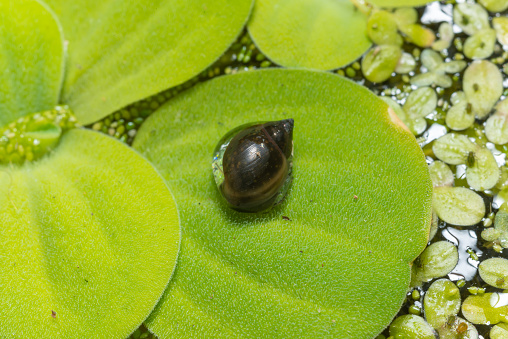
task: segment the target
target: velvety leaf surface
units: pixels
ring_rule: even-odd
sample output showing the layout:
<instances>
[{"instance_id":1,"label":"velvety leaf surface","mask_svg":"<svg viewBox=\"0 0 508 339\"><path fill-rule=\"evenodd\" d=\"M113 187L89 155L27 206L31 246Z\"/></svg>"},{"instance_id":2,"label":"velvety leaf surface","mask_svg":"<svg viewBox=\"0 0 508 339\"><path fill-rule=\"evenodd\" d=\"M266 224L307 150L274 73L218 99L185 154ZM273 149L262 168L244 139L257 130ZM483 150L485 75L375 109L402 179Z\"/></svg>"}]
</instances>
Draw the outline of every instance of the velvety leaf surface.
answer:
<instances>
[{"instance_id":1,"label":"velvety leaf surface","mask_svg":"<svg viewBox=\"0 0 508 339\"><path fill-rule=\"evenodd\" d=\"M99 1L77 0L47 0L48 4L54 9L61 21L69 44L69 61L63 91L63 102L70 105L81 122L85 124L93 122L126 105L182 83L198 74L215 61L233 42L244 27L252 6L252 0L156 0L152 1L132 0L107 0Z\"/></svg>"},{"instance_id":2,"label":"velvety leaf surface","mask_svg":"<svg viewBox=\"0 0 508 339\"><path fill-rule=\"evenodd\" d=\"M368 0L366 1L370 3L380 7L387 7L391 8L396 7L405 7L418 6L422 6L433 1L434 0Z\"/></svg>"},{"instance_id":3,"label":"velvety leaf surface","mask_svg":"<svg viewBox=\"0 0 508 339\"><path fill-rule=\"evenodd\" d=\"M372 338L388 325L403 301L410 279L410 264L425 246L430 225L431 183L423 155L411 134L390 121L387 105L366 89L336 75L311 71L278 69L252 72L222 77L197 86L170 101L144 123L133 145L150 159L166 180L175 195L179 208L182 226L182 247L174 279L147 324L161 339L186 337L203 338L300 338L309 337ZM294 118L294 182L284 202L267 213L245 214L229 209L217 190L212 174L212 154L218 140L232 128L253 121L281 120L285 118Z\"/></svg>"},{"instance_id":4,"label":"velvety leaf surface","mask_svg":"<svg viewBox=\"0 0 508 339\"><path fill-rule=\"evenodd\" d=\"M17 118L32 113L53 108L58 102L63 75L64 57L63 38L60 26L52 12L43 4L34 0L0 0L0 127L12 122Z\"/></svg>"},{"instance_id":5,"label":"velvety leaf surface","mask_svg":"<svg viewBox=\"0 0 508 339\"><path fill-rule=\"evenodd\" d=\"M136 329L152 310L162 294L173 272L179 247L179 222L175 203L163 180L146 160L120 142L98 133L84 130L74 130L67 133L53 154L39 162L21 167L0 167L0 219L3 225L0 230L0 338L125 338Z\"/></svg>"},{"instance_id":6,"label":"velvety leaf surface","mask_svg":"<svg viewBox=\"0 0 508 339\"><path fill-rule=\"evenodd\" d=\"M351 1L347 0L256 0L251 18L248 24L248 28L253 40L260 50L270 59L277 64L288 67L302 67L326 70L334 69L350 63L357 59L370 47L371 43L367 36L366 16L354 7Z\"/></svg>"}]
</instances>

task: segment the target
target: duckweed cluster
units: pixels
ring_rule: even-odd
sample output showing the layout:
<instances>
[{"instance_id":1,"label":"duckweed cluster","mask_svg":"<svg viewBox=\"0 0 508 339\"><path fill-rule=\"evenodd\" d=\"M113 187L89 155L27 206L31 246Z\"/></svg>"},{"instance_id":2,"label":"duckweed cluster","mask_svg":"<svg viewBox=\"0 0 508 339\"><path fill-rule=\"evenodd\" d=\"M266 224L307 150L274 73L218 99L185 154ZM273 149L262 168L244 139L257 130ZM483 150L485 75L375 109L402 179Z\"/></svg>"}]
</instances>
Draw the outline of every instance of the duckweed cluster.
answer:
<instances>
[{"instance_id":1,"label":"duckweed cluster","mask_svg":"<svg viewBox=\"0 0 508 339\"><path fill-rule=\"evenodd\" d=\"M460 338L507 338L508 308L505 283L508 278L508 261L503 251L507 245L506 178L506 145L508 141L505 116L507 91L504 87L507 72L504 66L508 56L502 47L506 45L506 13L490 15L480 3L442 3L429 4L419 15L423 18L433 11L448 16L449 21L440 23L428 22L429 26L438 32L436 39L426 46L418 45L410 36L401 34L405 42L402 48L413 58L396 55L399 60L388 75L364 74L366 80L360 80L357 73L354 80L363 82L382 97L416 136L427 157L434 188L434 207L438 232L432 243L414 263L411 283L413 287L399 316L379 338ZM394 61L378 61L379 64L392 65ZM465 274L466 266L476 274ZM365 56L362 62L369 63ZM347 76L347 72L338 71Z\"/></svg>"},{"instance_id":2,"label":"duckweed cluster","mask_svg":"<svg viewBox=\"0 0 508 339\"><path fill-rule=\"evenodd\" d=\"M53 109L36 113L22 117L0 129L0 164L21 164L27 161L32 161L40 158L51 151L57 145L62 133L77 126L77 121L71 110L66 106L58 106Z\"/></svg>"}]
</instances>

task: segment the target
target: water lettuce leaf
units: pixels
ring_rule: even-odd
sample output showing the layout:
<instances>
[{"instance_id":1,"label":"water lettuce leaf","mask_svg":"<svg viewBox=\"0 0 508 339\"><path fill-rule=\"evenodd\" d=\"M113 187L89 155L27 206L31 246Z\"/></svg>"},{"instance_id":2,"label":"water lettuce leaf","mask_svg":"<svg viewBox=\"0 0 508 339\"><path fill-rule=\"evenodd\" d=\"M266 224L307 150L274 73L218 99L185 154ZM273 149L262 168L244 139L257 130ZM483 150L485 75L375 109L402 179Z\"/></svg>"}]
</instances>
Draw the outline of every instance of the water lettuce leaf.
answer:
<instances>
[{"instance_id":1,"label":"water lettuce leaf","mask_svg":"<svg viewBox=\"0 0 508 339\"><path fill-rule=\"evenodd\" d=\"M138 133L133 146L148 158L166 180L178 203L182 230L182 242L178 266L167 290L146 324L161 339L186 337L213 338L320 337L361 338L374 337L390 323L402 304L410 281L411 263L426 246L430 224L432 187L423 153L410 133L391 121L386 104L366 89L336 75L314 71L274 69L220 77L198 85L171 100L148 119ZM285 118L294 118L294 180L287 199L268 213L246 214L229 209L217 190L212 174L212 154L218 140L232 128L253 121L281 120Z\"/></svg>"},{"instance_id":2,"label":"water lettuce leaf","mask_svg":"<svg viewBox=\"0 0 508 339\"><path fill-rule=\"evenodd\" d=\"M335 69L348 64L359 58L372 45L367 36L367 18L348 0L256 0L251 18L248 24L248 29L255 43L264 54L275 63L287 67L303 67L324 70Z\"/></svg>"},{"instance_id":3,"label":"water lettuce leaf","mask_svg":"<svg viewBox=\"0 0 508 339\"><path fill-rule=\"evenodd\" d=\"M179 248L180 233L178 215L175 203L163 180L149 163L133 150L112 138L96 132L76 129L66 133L54 153L38 162L15 167L0 166L0 219L3 225L0 230L0 338L108 338L125 338L137 328L150 313L161 296L173 273Z\"/></svg>"},{"instance_id":4,"label":"water lettuce leaf","mask_svg":"<svg viewBox=\"0 0 508 339\"><path fill-rule=\"evenodd\" d=\"M48 10L47 6L38 1L30 0L0 0L0 120L0 127L28 114L53 108L58 102L63 77L64 51L62 31L52 12Z\"/></svg>"},{"instance_id":5,"label":"water lettuce leaf","mask_svg":"<svg viewBox=\"0 0 508 339\"><path fill-rule=\"evenodd\" d=\"M69 55L65 80L63 86L62 101L70 106L84 125L94 122L127 105L189 80L204 70L223 54L226 49L233 43L242 30L250 13L253 0L156 0L152 1L134 0L105 0L99 1L77 0L46 0L60 20L69 43L68 50Z\"/></svg>"}]
</instances>

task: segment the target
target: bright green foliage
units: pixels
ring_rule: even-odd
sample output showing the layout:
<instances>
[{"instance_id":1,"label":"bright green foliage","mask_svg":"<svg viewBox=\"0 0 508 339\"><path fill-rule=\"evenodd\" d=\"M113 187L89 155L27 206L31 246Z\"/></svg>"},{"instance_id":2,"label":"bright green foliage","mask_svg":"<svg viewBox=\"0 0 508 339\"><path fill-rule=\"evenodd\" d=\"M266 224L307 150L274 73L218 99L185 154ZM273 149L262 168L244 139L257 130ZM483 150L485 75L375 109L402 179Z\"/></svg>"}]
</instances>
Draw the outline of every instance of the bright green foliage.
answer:
<instances>
[{"instance_id":1,"label":"bright green foliage","mask_svg":"<svg viewBox=\"0 0 508 339\"><path fill-rule=\"evenodd\" d=\"M508 213L506 210L507 204L503 203L500 208L500 209L496 214L494 222L494 227L490 227L482 231L481 236L484 240L489 241L496 242L503 248L508 248ZM506 188L501 191L506 193Z\"/></svg>"},{"instance_id":2,"label":"bright green foliage","mask_svg":"<svg viewBox=\"0 0 508 339\"><path fill-rule=\"evenodd\" d=\"M195 76L212 64L233 42L243 29L251 10L252 0L156 0L152 1L132 0L103 0L99 1L77 0L47 0L61 21L66 37L69 41L69 56L63 90L62 102L69 105L81 123L86 124L93 122L126 105L140 100L170 87L178 85Z\"/></svg>"},{"instance_id":3,"label":"bright green foliage","mask_svg":"<svg viewBox=\"0 0 508 339\"><path fill-rule=\"evenodd\" d=\"M496 292L494 293L488 293L478 296L469 296L464 302L462 306L462 312L466 319L475 324L496 324L501 322L508 323L508 306L507 302L508 298L508 293L500 293Z\"/></svg>"},{"instance_id":4,"label":"bright green foliage","mask_svg":"<svg viewBox=\"0 0 508 339\"><path fill-rule=\"evenodd\" d=\"M182 226L182 246L177 270L169 288L146 324L162 339L184 337L207 338L314 338L327 336L345 338L372 338L388 325L404 300L410 278L410 264L425 246L430 225L431 183L423 155L412 135L391 121L387 113L388 106L366 89L336 75L312 71L275 69L249 72L218 78L199 85L176 97L147 120L133 143L159 170L173 192L178 203ZM253 121L279 120L292 117L295 122L294 136L293 183L288 195L282 204L263 214L245 214L229 209L217 190L212 174L212 153L219 139L232 128ZM382 308L375 300L383 300Z\"/></svg>"},{"instance_id":5,"label":"bright green foliage","mask_svg":"<svg viewBox=\"0 0 508 339\"><path fill-rule=\"evenodd\" d=\"M36 163L27 163L21 167L0 167L0 270L0 338L80 338L125 338L136 329L152 310L166 287L174 269L179 246L179 222L175 203L163 180L146 160L120 142L96 132L75 129L66 133L54 153Z\"/></svg>"},{"instance_id":6,"label":"bright green foliage","mask_svg":"<svg viewBox=\"0 0 508 339\"><path fill-rule=\"evenodd\" d=\"M469 160L466 163L468 167L466 171L467 183L472 188L479 191L489 189L495 186L499 179L500 175L500 171L494 156L490 150L484 147L477 147L468 159L472 158L472 163L469 163Z\"/></svg>"},{"instance_id":7,"label":"bright green foliage","mask_svg":"<svg viewBox=\"0 0 508 339\"><path fill-rule=\"evenodd\" d=\"M491 339L504 339L508 337L508 323L501 323L498 325L494 326L491 330L489 334Z\"/></svg>"},{"instance_id":8,"label":"bright green foliage","mask_svg":"<svg viewBox=\"0 0 508 339\"><path fill-rule=\"evenodd\" d=\"M449 48L454 37L453 27L450 23L446 22L444 22L440 24L439 29L439 39L434 42L432 46L433 49L437 51L442 51L445 49Z\"/></svg>"},{"instance_id":9,"label":"bright green foliage","mask_svg":"<svg viewBox=\"0 0 508 339\"><path fill-rule=\"evenodd\" d=\"M375 83L379 83L387 80L395 70L398 64L402 54L402 51L400 47L395 45L382 45L380 46L376 46L369 50L370 51L363 56L361 66L362 72L366 79Z\"/></svg>"},{"instance_id":10,"label":"bright green foliage","mask_svg":"<svg viewBox=\"0 0 508 339\"><path fill-rule=\"evenodd\" d=\"M454 269L458 262L458 251L456 246L449 242L445 241L439 241L434 243L426 248L412 267L412 277L411 286L421 286L422 282L426 282L436 278L445 276Z\"/></svg>"},{"instance_id":11,"label":"bright green foliage","mask_svg":"<svg viewBox=\"0 0 508 339\"><path fill-rule=\"evenodd\" d=\"M483 280L490 285L499 288L508 289L508 260L503 258L489 258L489 259L482 261L479 267L479 273Z\"/></svg>"},{"instance_id":12,"label":"bright green foliage","mask_svg":"<svg viewBox=\"0 0 508 339\"><path fill-rule=\"evenodd\" d=\"M267 57L277 64L288 67L302 67L326 70L334 69L348 64L357 59L370 47L371 43L367 37L366 16L357 9L350 0L256 0L252 16L248 24L249 31L256 45Z\"/></svg>"},{"instance_id":13,"label":"bright green foliage","mask_svg":"<svg viewBox=\"0 0 508 339\"><path fill-rule=\"evenodd\" d=\"M480 5L475 3L461 3L454 6L453 15L454 23L458 25L467 35L472 35L484 29L490 28L489 19L487 11Z\"/></svg>"},{"instance_id":14,"label":"bright green foliage","mask_svg":"<svg viewBox=\"0 0 508 339\"><path fill-rule=\"evenodd\" d=\"M435 333L431 326L421 317L414 315L406 314L395 319L390 326L390 335L395 339L435 339Z\"/></svg>"},{"instance_id":15,"label":"bright green foliage","mask_svg":"<svg viewBox=\"0 0 508 339\"><path fill-rule=\"evenodd\" d=\"M451 99L452 105L449 109L446 114L446 125L451 129L456 131L463 130L469 128L474 125L475 116L472 110L472 105L468 101L466 96L464 92L459 91L452 94Z\"/></svg>"},{"instance_id":16,"label":"bright green foliage","mask_svg":"<svg viewBox=\"0 0 508 339\"><path fill-rule=\"evenodd\" d=\"M369 16L367 24L367 32L369 37L374 43L379 45L390 44L401 46L403 44L403 40L402 36L398 32L397 23L392 13L384 10L380 10L374 12Z\"/></svg>"},{"instance_id":17,"label":"bright green foliage","mask_svg":"<svg viewBox=\"0 0 508 339\"><path fill-rule=\"evenodd\" d=\"M53 108L58 102L62 82L64 61L63 38L61 29L53 14L41 3L35 0L0 0L0 127L5 125L24 115Z\"/></svg>"},{"instance_id":18,"label":"bright green foliage","mask_svg":"<svg viewBox=\"0 0 508 339\"><path fill-rule=\"evenodd\" d=\"M440 219L451 224L465 226L471 226L481 221L485 214L485 205L482 197L470 189L463 187L450 187L445 186L434 188L433 203L435 210Z\"/></svg>"},{"instance_id":19,"label":"bright green foliage","mask_svg":"<svg viewBox=\"0 0 508 339\"><path fill-rule=\"evenodd\" d=\"M501 96L503 91L503 77L498 67L491 62L486 60L479 61L476 61L469 65L467 69L465 70L463 80L463 90L472 106L472 109L478 119L483 119L488 115Z\"/></svg>"},{"instance_id":20,"label":"bright green foliage","mask_svg":"<svg viewBox=\"0 0 508 339\"><path fill-rule=\"evenodd\" d=\"M428 87L420 88L412 92L408 97L404 105L401 109L396 108L399 105L390 100L382 99L390 105L401 120L409 129L415 135L421 134L425 129L427 125L426 121L424 117L430 114L435 110L437 103L437 96L433 88Z\"/></svg>"},{"instance_id":21,"label":"bright green foliage","mask_svg":"<svg viewBox=\"0 0 508 339\"><path fill-rule=\"evenodd\" d=\"M503 17L495 17L492 19L492 23L494 28L496 32L497 39L503 46L507 46L508 44L508 17L507 17L501 16Z\"/></svg>"},{"instance_id":22,"label":"bright green foliage","mask_svg":"<svg viewBox=\"0 0 508 339\"><path fill-rule=\"evenodd\" d=\"M366 1L370 3L380 7L386 7L390 8L397 7L403 7L422 6L428 3L434 1L432 0L368 0Z\"/></svg>"},{"instance_id":23,"label":"bright green foliage","mask_svg":"<svg viewBox=\"0 0 508 339\"><path fill-rule=\"evenodd\" d=\"M449 133L435 140L432 148L433 152L437 158L448 164L454 165L465 164L468 158L468 155L476 150L478 146L469 140L467 136L460 134L453 133Z\"/></svg>"},{"instance_id":24,"label":"bright green foliage","mask_svg":"<svg viewBox=\"0 0 508 339\"><path fill-rule=\"evenodd\" d=\"M432 30L429 29L418 24L412 24L404 26L399 26L399 30L407 36L411 42L420 47L430 47L436 39L435 35Z\"/></svg>"},{"instance_id":25,"label":"bright green foliage","mask_svg":"<svg viewBox=\"0 0 508 339\"><path fill-rule=\"evenodd\" d=\"M452 186L454 182L454 175L450 168L442 161L437 160L429 165L429 171L431 179L433 183L434 187L447 186Z\"/></svg>"},{"instance_id":26,"label":"bright green foliage","mask_svg":"<svg viewBox=\"0 0 508 339\"><path fill-rule=\"evenodd\" d=\"M496 30L488 28L479 31L468 37L464 44L464 53L468 58L473 59L485 59L491 56L494 51L494 48L496 40Z\"/></svg>"},{"instance_id":27,"label":"bright green foliage","mask_svg":"<svg viewBox=\"0 0 508 339\"><path fill-rule=\"evenodd\" d=\"M501 12L508 8L508 1L506 0L479 0L477 1L490 11L493 12Z\"/></svg>"},{"instance_id":28,"label":"bright green foliage","mask_svg":"<svg viewBox=\"0 0 508 339\"><path fill-rule=\"evenodd\" d=\"M508 143L508 112L503 110L496 110L496 112L487 119L485 126L485 135L487 136L488 140L496 144L500 145Z\"/></svg>"},{"instance_id":29,"label":"bright green foliage","mask_svg":"<svg viewBox=\"0 0 508 339\"><path fill-rule=\"evenodd\" d=\"M450 316L445 324L438 328L439 339L478 339L479 335L477 330L473 324L467 321L460 317L456 316Z\"/></svg>"},{"instance_id":30,"label":"bright green foliage","mask_svg":"<svg viewBox=\"0 0 508 339\"><path fill-rule=\"evenodd\" d=\"M456 316L460 310L461 300L460 291L454 283L447 279L441 279L432 283L425 295L424 303L425 311L425 316L428 323L437 329L446 324L451 316Z\"/></svg>"}]
</instances>

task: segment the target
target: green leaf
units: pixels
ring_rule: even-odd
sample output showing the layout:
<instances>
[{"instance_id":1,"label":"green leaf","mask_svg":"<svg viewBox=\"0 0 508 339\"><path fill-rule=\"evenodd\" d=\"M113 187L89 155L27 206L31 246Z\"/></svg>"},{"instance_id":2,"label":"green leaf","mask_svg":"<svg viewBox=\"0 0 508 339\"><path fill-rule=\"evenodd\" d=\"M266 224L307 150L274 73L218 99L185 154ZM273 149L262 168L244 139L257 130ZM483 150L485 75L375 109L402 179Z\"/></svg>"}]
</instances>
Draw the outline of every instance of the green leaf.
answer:
<instances>
[{"instance_id":1,"label":"green leaf","mask_svg":"<svg viewBox=\"0 0 508 339\"><path fill-rule=\"evenodd\" d=\"M484 119L490 112L503 93L503 77L498 67L490 61L484 60L472 62L465 71L463 79L463 90L472 106L472 109L478 119Z\"/></svg>"},{"instance_id":2,"label":"green leaf","mask_svg":"<svg viewBox=\"0 0 508 339\"><path fill-rule=\"evenodd\" d=\"M0 167L0 214L3 225L0 230L0 338L125 338L137 328L149 314L161 296L173 272L179 247L179 226L176 205L163 180L146 160L121 143L99 133L83 130L72 130L63 136L60 144L53 154L35 163L29 163L21 167Z\"/></svg>"},{"instance_id":3,"label":"green leaf","mask_svg":"<svg viewBox=\"0 0 508 339\"><path fill-rule=\"evenodd\" d=\"M482 261L479 266L479 273L482 279L488 284L494 287L499 288L508 289L508 260L503 258L489 258L489 259Z\"/></svg>"},{"instance_id":4,"label":"green leaf","mask_svg":"<svg viewBox=\"0 0 508 339\"><path fill-rule=\"evenodd\" d=\"M433 282L426 292L424 300L425 316L428 323L436 329L443 327L449 320L449 316L456 316L460 310L461 302L460 290L458 288L454 283L447 279L440 279Z\"/></svg>"},{"instance_id":5,"label":"green leaf","mask_svg":"<svg viewBox=\"0 0 508 339\"><path fill-rule=\"evenodd\" d=\"M395 339L435 339L436 337L435 333L431 326L421 317L414 315L410 314L406 314L399 317L394 320L390 325L390 335Z\"/></svg>"},{"instance_id":6,"label":"green leaf","mask_svg":"<svg viewBox=\"0 0 508 339\"><path fill-rule=\"evenodd\" d=\"M157 0L153 1L131 0L118 1L114 0L93 1L83 0L46 0L60 18L69 43L69 59L63 91L63 102L73 110L81 123L88 124L102 118L116 110L166 89L180 84L192 78L204 70L223 54L241 32L248 18L252 5L252 0Z\"/></svg>"},{"instance_id":7,"label":"green leaf","mask_svg":"<svg viewBox=\"0 0 508 339\"><path fill-rule=\"evenodd\" d=\"M367 2L380 7L386 7L390 8L399 7L413 7L422 6L428 3L434 1L432 0L367 0Z\"/></svg>"},{"instance_id":8,"label":"green leaf","mask_svg":"<svg viewBox=\"0 0 508 339\"><path fill-rule=\"evenodd\" d=\"M395 45L382 45L380 46L376 46L371 49L363 56L361 65L362 73L366 79L372 82L379 83L388 80L395 70L402 55L402 51L400 47Z\"/></svg>"},{"instance_id":9,"label":"green leaf","mask_svg":"<svg viewBox=\"0 0 508 339\"><path fill-rule=\"evenodd\" d=\"M434 187L434 207L439 218L448 223L463 226L471 226L481 221L485 214L485 204L481 196L468 188L460 187L451 187L443 186L443 187Z\"/></svg>"},{"instance_id":10,"label":"green leaf","mask_svg":"<svg viewBox=\"0 0 508 339\"><path fill-rule=\"evenodd\" d=\"M178 203L182 224L182 247L174 279L146 325L161 338L195 337L204 338L233 337L265 338L270 337L319 337L362 338L373 337L389 324L404 300L410 278L410 264L425 246L431 219L431 183L422 152L412 135L390 121L387 105L366 89L336 75L302 70L272 69L221 77L197 86L173 99L147 120L138 133L133 146L149 158L166 180ZM267 213L245 214L229 209L217 190L212 174L212 153L220 138L233 128L248 122L278 120L292 117L295 122L294 136L293 184L284 202ZM383 308L372 301L383 300Z\"/></svg>"},{"instance_id":11,"label":"green leaf","mask_svg":"<svg viewBox=\"0 0 508 339\"><path fill-rule=\"evenodd\" d=\"M479 31L485 29L490 28L488 12L480 5L475 3L460 3L453 7L453 15L454 23L458 25L467 35L472 35Z\"/></svg>"},{"instance_id":12,"label":"green leaf","mask_svg":"<svg viewBox=\"0 0 508 339\"><path fill-rule=\"evenodd\" d=\"M0 0L0 123L0 127L12 122L18 118L28 114L53 108L58 102L63 77L64 63L64 54L62 30L56 18L46 5L34 0Z\"/></svg>"},{"instance_id":13,"label":"green leaf","mask_svg":"<svg viewBox=\"0 0 508 339\"><path fill-rule=\"evenodd\" d=\"M378 45L384 45L384 44L401 46L403 44L403 40L402 36L398 32L397 23L395 19L393 14L387 11L383 10L375 11L369 16L367 23L367 33L369 37L372 41Z\"/></svg>"},{"instance_id":14,"label":"green leaf","mask_svg":"<svg viewBox=\"0 0 508 339\"><path fill-rule=\"evenodd\" d=\"M303 67L324 70L335 69L348 64L359 58L371 45L367 35L367 18L348 0L256 0L252 16L248 24L248 29L255 43L264 54L275 63L287 67Z\"/></svg>"},{"instance_id":15,"label":"green leaf","mask_svg":"<svg viewBox=\"0 0 508 339\"><path fill-rule=\"evenodd\" d=\"M508 1L506 0L479 0L478 2L484 6L487 9L492 12L501 12L507 9L508 7Z\"/></svg>"},{"instance_id":16,"label":"green leaf","mask_svg":"<svg viewBox=\"0 0 508 339\"><path fill-rule=\"evenodd\" d=\"M458 262L459 257L457 247L446 241L438 241L427 247L420 256L417 262L413 266L412 279L411 286L421 286L422 282L426 282L439 277L443 277L450 273L454 269Z\"/></svg>"},{"instance_id":17,"label":"green leaf","mask_svg":"<svg viewBox=\"0 0 508 339\"><path fill-rule=\"evenodd\" d=\"M477 296L476 295L467 297L463 303L462 308L462 313L467 320L475 324L496 324L500 322L508 323L508 306L506 302L508 298L508 293L487 293Z\"/></svg>"},{"instance_id":18,"label":"green leaf","mask_svg":"<svg viewBox=\"0 0 508 339\"><path fill-rule=\"evenodd\" d=\"M501 323L498 325L494 326L491 330L489 334L491 339L500 339L507 338L508 336L508 323Z\"/></svg>"},{"instance_id":19,"label":"green leaf","mask_svg":"<svg viewBox=\"0 0 508 339\"><path fill-rule=\"evenodd\" d=\"M494 187L498 181L500 176L500 171L494 156L490 150L485 147L478 147L472 154L474 160L473 165L469 164L466 170L467 183L472 188L478 191L483 191Z\"/></svg>"}]
</instances>

